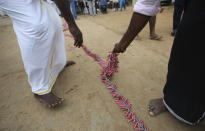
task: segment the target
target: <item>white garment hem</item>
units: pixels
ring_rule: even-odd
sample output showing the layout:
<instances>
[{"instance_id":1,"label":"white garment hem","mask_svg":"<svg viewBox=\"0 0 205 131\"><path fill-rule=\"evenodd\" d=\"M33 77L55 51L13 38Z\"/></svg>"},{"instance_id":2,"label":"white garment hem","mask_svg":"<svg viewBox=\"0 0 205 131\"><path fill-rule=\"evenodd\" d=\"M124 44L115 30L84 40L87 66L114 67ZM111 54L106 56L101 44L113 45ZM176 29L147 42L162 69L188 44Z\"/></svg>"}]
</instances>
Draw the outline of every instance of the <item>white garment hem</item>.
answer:
<instances>
[{"instance_id":1,"label":"white garment hem","mask_svg":"<svg viewBox=\"0 0 205 131\"><path fill-rule=\"evenodd\" d=\"M201 117L194 123L190 122L186 120L185 120L175 113L166 103L164 99L163 98L163 102L165 106L171 114L179 120L183 122L192 126L193 126L199 123L201 119L202 120L205 116L205 111L202 116L203 117Z\"/></svg>"},{"instance_id":2,"label":"white garment hem","mask_svg":"<svg viewBox=\"0 0 205 131\"><path fill-rule=\"evenodd\" d=\"M33 92L34 94L43 95L50 93L52 89L54 84L55 84L56 80L56 79L57 78L53 79L51 83L47 84L48 85L49 85L47 89L48 90L39 91L41 92L37 91L38 92L34 91Z\"/></svg>"},{"instance_id":3,"label":"white garment hem","mask_svg":"<svg viewBox=\"0 0 205 131\"><path fill-rule=\"evenodd\" d=\"M147 16L153 16L157 15L158 12L152 12L152 13L145 11L147 10L134 9L133 10L134 12Z\"/></svg>"}]
</instances>

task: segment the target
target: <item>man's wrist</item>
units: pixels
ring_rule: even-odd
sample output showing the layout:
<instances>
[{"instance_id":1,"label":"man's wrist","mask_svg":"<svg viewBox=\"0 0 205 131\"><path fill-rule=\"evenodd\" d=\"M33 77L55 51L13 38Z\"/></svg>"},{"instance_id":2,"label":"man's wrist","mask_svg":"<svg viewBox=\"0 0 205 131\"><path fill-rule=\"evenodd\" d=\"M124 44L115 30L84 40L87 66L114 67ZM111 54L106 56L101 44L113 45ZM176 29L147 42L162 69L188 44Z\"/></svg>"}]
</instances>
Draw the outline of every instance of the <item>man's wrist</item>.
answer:
<instances>
[{"instance_id":1,"label":"man's wrist","mask_svg":"<svg viewBox=\"0 0 205 131\"><path fill-rule=\"evenodd\" d=\"M73 20L71 19L69 20L65 18L66 21L69 27L76 27L77 26L74 20L73 18Z\"/></svg>"}]
</instances>

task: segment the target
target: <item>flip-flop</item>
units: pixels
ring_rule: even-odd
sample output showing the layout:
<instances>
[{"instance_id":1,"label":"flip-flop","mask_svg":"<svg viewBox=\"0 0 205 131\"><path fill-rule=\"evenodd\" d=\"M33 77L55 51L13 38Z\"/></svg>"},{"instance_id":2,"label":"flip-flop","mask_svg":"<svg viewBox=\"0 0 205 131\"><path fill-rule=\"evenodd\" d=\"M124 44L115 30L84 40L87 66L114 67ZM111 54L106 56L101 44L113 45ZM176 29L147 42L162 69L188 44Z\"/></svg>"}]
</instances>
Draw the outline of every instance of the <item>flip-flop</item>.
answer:
<instances>
[{"instance_id":1,"label":"flip-flop","mask_svg":"<svg viewBox=\"0 0 205 131\"><path fill-rule=\"evenodd\" d=\"M162 40L162 36L156 35L154 36L150 36L151 41L152 40L156 40L161 41Z\"/></svg>"}]
</instances>

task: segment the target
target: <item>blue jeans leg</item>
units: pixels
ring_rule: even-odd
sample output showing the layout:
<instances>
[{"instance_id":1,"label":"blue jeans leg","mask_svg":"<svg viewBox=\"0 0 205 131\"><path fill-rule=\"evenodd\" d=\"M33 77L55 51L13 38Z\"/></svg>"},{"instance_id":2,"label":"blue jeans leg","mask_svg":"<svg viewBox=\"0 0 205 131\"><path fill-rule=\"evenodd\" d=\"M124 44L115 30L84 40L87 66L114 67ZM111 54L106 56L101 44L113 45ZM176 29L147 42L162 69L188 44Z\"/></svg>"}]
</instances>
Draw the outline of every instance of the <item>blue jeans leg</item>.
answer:
<instances>
[{"instance_id":1,"label":"blue jeans leg","mask_svg":"<svg viewBox=\"0 0 205 131\"><path fill-rule=\"evenodd\" d=\"M120 0L120 11L122 11L122 7L125 6L125 0Z\"/></svg>"},{"instance_id":2,"label":"blue jeans leg","mask_svg":"<svg viewBox=\"0 0 205 131\"><path fill-rule=\"evenodd\" d=\"M70 0L70 5L71 11L73 15L74 19L77 19L77 15L75 7L75 1L74 0Z\"/></svg>"}]
</instances>

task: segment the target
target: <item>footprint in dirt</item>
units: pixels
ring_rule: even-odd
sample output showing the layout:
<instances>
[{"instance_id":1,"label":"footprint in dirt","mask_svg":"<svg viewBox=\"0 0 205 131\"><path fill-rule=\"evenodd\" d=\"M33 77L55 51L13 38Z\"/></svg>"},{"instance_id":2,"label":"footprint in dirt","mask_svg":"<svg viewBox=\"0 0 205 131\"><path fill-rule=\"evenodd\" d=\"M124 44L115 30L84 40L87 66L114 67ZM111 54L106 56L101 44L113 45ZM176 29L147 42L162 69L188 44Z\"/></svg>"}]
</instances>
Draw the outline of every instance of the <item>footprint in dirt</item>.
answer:
<instances>
[{"instance_id":1,"label":"footprint in dirt","mask_svg":"<svg viewBox=\"0 0 205 131\"><path fill-rule=\"evenodd\" d=\"M73 93L71 92L76 92L78 89L78 85L74 85L73 87L65 91L66 94Z\"/></svg>"}]
</instances>

